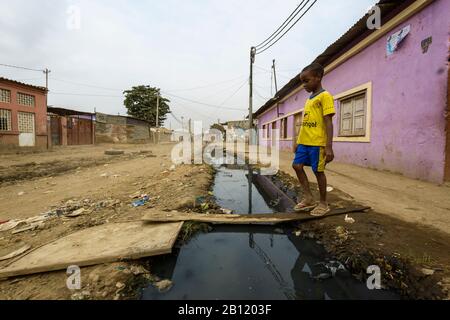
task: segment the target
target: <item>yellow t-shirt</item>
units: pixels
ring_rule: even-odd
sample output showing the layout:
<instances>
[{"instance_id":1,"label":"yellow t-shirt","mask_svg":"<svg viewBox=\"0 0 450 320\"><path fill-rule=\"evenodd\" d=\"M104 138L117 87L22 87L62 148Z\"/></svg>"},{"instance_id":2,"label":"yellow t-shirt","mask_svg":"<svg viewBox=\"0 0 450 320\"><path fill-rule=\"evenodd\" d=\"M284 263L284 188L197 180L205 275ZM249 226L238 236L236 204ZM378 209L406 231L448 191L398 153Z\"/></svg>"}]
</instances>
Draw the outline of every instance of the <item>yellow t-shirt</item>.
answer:
<instances>
[{"instance_id":1,"label":"yellow t-shirt","mask_svg":"<svg viewBox=\"0 0 450 320\"><path fill-rule=\"evenodd\" d=\"M334 99L330 93L326 91L322 91L322 92L308 99L305 105L303 116L303 120L299 135L297 140L297 144L312 146L326 146L327 137L326 132L326 128L324 122L324 116L328 115L335 114Z\"/></svg>"}]
</instances>

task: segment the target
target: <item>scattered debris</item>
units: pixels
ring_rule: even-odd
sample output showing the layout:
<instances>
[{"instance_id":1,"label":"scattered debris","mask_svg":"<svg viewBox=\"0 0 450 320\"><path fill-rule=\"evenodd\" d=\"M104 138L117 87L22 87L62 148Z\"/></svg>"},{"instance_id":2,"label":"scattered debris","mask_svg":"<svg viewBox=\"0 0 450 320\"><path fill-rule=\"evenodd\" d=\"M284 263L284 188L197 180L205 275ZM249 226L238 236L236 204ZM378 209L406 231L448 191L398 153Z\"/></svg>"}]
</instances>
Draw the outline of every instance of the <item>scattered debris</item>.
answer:
<instances>
[{"instance_id":1,"label":"scattered debris","mask_svg":"<svg viewBox=\"0 0 450 320\"><path fill-rule=\"evenodd\" d=\"M174 166L173 164L169 169L170 171L174 171L176 168L175 164Z\"/></svg>"},{"instance_id":2,"label":"scattered debris","mask_svg":"<svg viewBox=\"0 0 450 320\"><path fill-rule=\"evenodd\" d=\"M335 189L333 187L329 186L327 186L327 192L331 192Z\"/></svg>"},{"instance_id":3,"label":"scattered debris","mask_svg":"<svg viewBox=\"0 0 450 320\"><path fill-rule=\"evenodd\" d=\"M29 245L25 245L19 249L8 254L2 257L0 257L0 261L8 260L20 255L21 254L29 250L32 247Z\"/></svg>"},{"instance_id":4,"label":"scattered debris","mask_svg":"<svg viewBox=\"0 0 450 320\"><path fill-rule=\"evenodd\" d=\"M104 173L99 176L101 177L106 177L109 175L106 173Z\"/></svg>"},{"instance_id":5,"label":"scattered debris","mask_svg":"<svg viewBox=\"0 0 450 320\"><path fill-rule=\"evenodd\" d=\"M16 234L21 233L27 231L32 231L36 229L42 225L43 225L44 222L42 221L40 222L33 223L27 226L20 229L15 230L11 233L13 234Z\"/></svg>"},{"instance_id":6,"label":"scattered debris","mask_svg":"<svg viewBox=\"0 0 450 320\"><path fill-rule=\"evenodd\" d=\"M18 196L22 196L26 193L22 191L18 193Z\"/></svg>"},{"instance_id":7,"label":"scattered debris","mask_svg":"<svg viewBox=\"0 0 450 320\"><path fill-rule=\"evenodd\" d=\"M164 280L154 283L155 287L161 292L165 292L171 289L173 285L173 282L169 280Z\"/></svg>"},{"instance_id":8,"label":"scattered debris","mask_svg":"<svg viewBox=\"0 0 450 320\"><path fill-rule=\"evenodd\" d=\"M233 212L233 210L224 208L220 208L221 212L225 214L232 214Z\"/></svg>"},{"instance_id":9,"label":"scattered debris","mask_svg":"<svg viewBox=\"0 0 450 320\"><path fill-rule=\"evenodd\" d=\"M302 232L300 231L296 231L295 234L297 237L301 236Z\"/></svg>"},{"instance_id":10,"label":"scattered debris","mask_svg":"<svg viewBox=\"0 0 450 320\"><path fill-rule=\"evenodd\" d=\"M344 227L340 226L337 226L335 230L339 238L343 240L347 240L348 238L348 233Z\"/></svg>"},{"instance_id":11,"label":"scattered debris","mask_svg":"<svg viewBox=\"0 0 450 320\"><path fill-rule=\"evenodd\" d=\"M424 268L422 268L421 271L424 275L429 276L433 275L435 272L435 270Z\"/></svg>"},{"instance_id":12,"label":"scattered debris","mask_svg":"<svg viewBox=\"0 0 450 320\"><path fill-rule=\"evenodd\" d=\"M68 217L77 217L81 215L85 214L86 210L84 208L80 208L80 209L74 211L71 213L65 215Z\"/></svg>"},{"instance_id":13,"label":"scattered debris","mask_svg":"<svg viewBox=\"0 0 450 320\"><path fill-rule=\"evenodd\" d=\"M282 229L278 228L274 229L275 234L276 233L283 234L284 233Z\"/></svg>"},{"instance_id":14,"label":"scattered debris","mask_svg":"<svg viewBox=\"0 0 450 320\"><path fill-rule=\"evenodd\" d=\"M346 221L344 222L351 224L355 223L355 220L347 215L346 215L344 220Z\"/></svg>"},{"instance_id":15,"label":"scattered debris","mask_svg":"<svg viewBox=\"0 0 450 320\"><path fill-rule=\"evenodd\" d=\"M121 150L108 150L103 153L106 155L123 155L125 152Z\"/></svg>"},{"instance_id":16,"label":"scattered debris","mask_svg":"<svg viewBox=\"0 0 450 320\"><path fill-rule=\"evenodd\" d=\"M140 197L140 199L133 202L132 201L132 206L135 207L139 207L145 205L145 203L149 201L150 199L148 195L144 194L143 193Z\"/></svg>"}]
</instances>

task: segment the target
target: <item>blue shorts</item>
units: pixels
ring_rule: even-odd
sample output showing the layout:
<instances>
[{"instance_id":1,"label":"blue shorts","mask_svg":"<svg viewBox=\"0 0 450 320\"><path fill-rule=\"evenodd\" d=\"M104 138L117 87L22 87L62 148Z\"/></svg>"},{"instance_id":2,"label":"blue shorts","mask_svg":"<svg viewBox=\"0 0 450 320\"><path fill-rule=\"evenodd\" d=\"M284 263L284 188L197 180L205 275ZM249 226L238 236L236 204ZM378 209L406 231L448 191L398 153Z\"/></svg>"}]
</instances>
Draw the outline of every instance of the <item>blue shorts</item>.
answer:
<instances>
[{"instance_id":1,"label":"blue shorts","mask_svg":"<svg viewBox=\"0 0 450 320\"><path fill-rule=\"evenodd\" d=\"M325 153L325 148L318 146L308 146L299 144L297 147L293 164L297 165L302 164L306 166L310 166L314 172L324 172L326 163L325 158L326 160Z\"/></svg>"}]
</instances>

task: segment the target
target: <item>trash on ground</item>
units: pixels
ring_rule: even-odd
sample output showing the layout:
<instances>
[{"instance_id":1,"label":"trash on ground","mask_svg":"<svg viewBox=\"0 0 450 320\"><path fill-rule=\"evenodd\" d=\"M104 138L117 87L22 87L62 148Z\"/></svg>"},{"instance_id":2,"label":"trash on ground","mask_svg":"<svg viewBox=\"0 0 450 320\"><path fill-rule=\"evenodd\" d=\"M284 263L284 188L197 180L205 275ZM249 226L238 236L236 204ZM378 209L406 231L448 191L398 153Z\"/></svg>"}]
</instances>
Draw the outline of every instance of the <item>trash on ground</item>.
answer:
<instances>
[{"instance_id":1,"label":"trash on ground","mask_svg":"<svg viewBox=\"0 0 450 320\"><path fill-rule=\"evenodd\" d=\"M351 224L355 223L355 220L347 215L346 215L344 220L346 221L344 222Z\"/></svg>"},{"instance_id":2,"label":"trash on ground","mask_svg":"<svg viewBox=\"0 0 450 320\"><path fill-rule=\"evenodd\" d=\"M154 283L155 287L161 292L165 292L171 289L173 285L172 281L168 280L164 280Z\"/></svg>"},{"instance_id":3,"label":"trash on ground","mask_svg":"<svg viewBox=\"0 0 450 320\"><path fill-rule=\"evenodd\" d=\"M424 275L429 276L433 275L435 272L434 270L425 268L422 268L421 270Z\"/></svg>"},{"instance_id":4,"label":"trash on ground","mask_svg":"<svg viewBox=\"0 0 450 320\"><path fill-rule=\"evenodd\" d=\"M33 223L27 226L13 231L12 234L16 234L21 233L27 231L32 231L43 225L45 223L42 221L40 222Z\"/></svg>"},{"instance_id":5,"label":"trash on ground","mask_svg":"<svg viewBox=\"0 0 450 320\"><path fill-rule=\"evenodd\" d=\"M335 189L333 187L329 186L327 186L327 192L331 192Z\"/></svg>"},{"instance_id":6,"label":"trash on ground","mask_svg":"<svg viewBox=\"0 0 450 320\"><path fill-rule=\"evenodd\" d=\"M0 261L8 260L20 255L21 254L29 250L31 247L30 245L26 245L22 247L21 248L14 251L4 256L0 257Z\"/></svg>"},{"instance_id":7,"label":"trash on ground","mask_svg":"<svg viewBox=\"0 0 450 320\"><path fill-rule=\"evenodd\" d=\"M225 214L232 214L233 212L233 210L224 208L220 208L221 212Z\"/></svg>"},{"instance_id":8,"label":"trash on ground","mask_svg":"<svg viewBox=\"0 0 450 320\"><path fill-rule=\"evenodd\" d=\"M145 205L145 203L149 201L149 199L150 199L148 195L144 194L143 193L140 197L140 199L133 202L132 201L132 206L135 207L139 207Z\"/></svg>"}]
</instances>

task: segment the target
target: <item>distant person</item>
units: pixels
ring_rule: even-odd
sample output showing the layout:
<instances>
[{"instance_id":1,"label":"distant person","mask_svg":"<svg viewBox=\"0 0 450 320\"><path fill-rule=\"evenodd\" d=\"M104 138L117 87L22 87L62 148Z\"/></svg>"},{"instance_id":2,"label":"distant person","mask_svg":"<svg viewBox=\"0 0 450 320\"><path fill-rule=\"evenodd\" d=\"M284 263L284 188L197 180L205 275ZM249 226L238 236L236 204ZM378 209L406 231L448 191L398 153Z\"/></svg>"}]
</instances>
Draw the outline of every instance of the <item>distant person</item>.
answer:
<instances>
[{"instance_id":1,"label":"distant person","mask_svg":"<svg viewBox=\"0 0 450 320\"><path fill-rule=\"evenodd\" d=\"M311 211L310 214L314 216L322 216L328 213L330 210L327 200L327 180L324 172L326 164L334 160L334 155L332 146L333 134L333 129L332 118L335 114L334 101L333 97L330 93L323 89L321 83L324 73L323 67L320 64L314 63L301 70L300 79L304 86L305 90L311 94L305 105L302 126L297 141L295 152L295 158L293 162L293 167L304 191L302 199L294 208L296 212ZM317 179L320 192L320 202L318 205L314 200L310 189L309 182L304 170L304 166L311 166Z\"/></svg>"}]
</instances>

